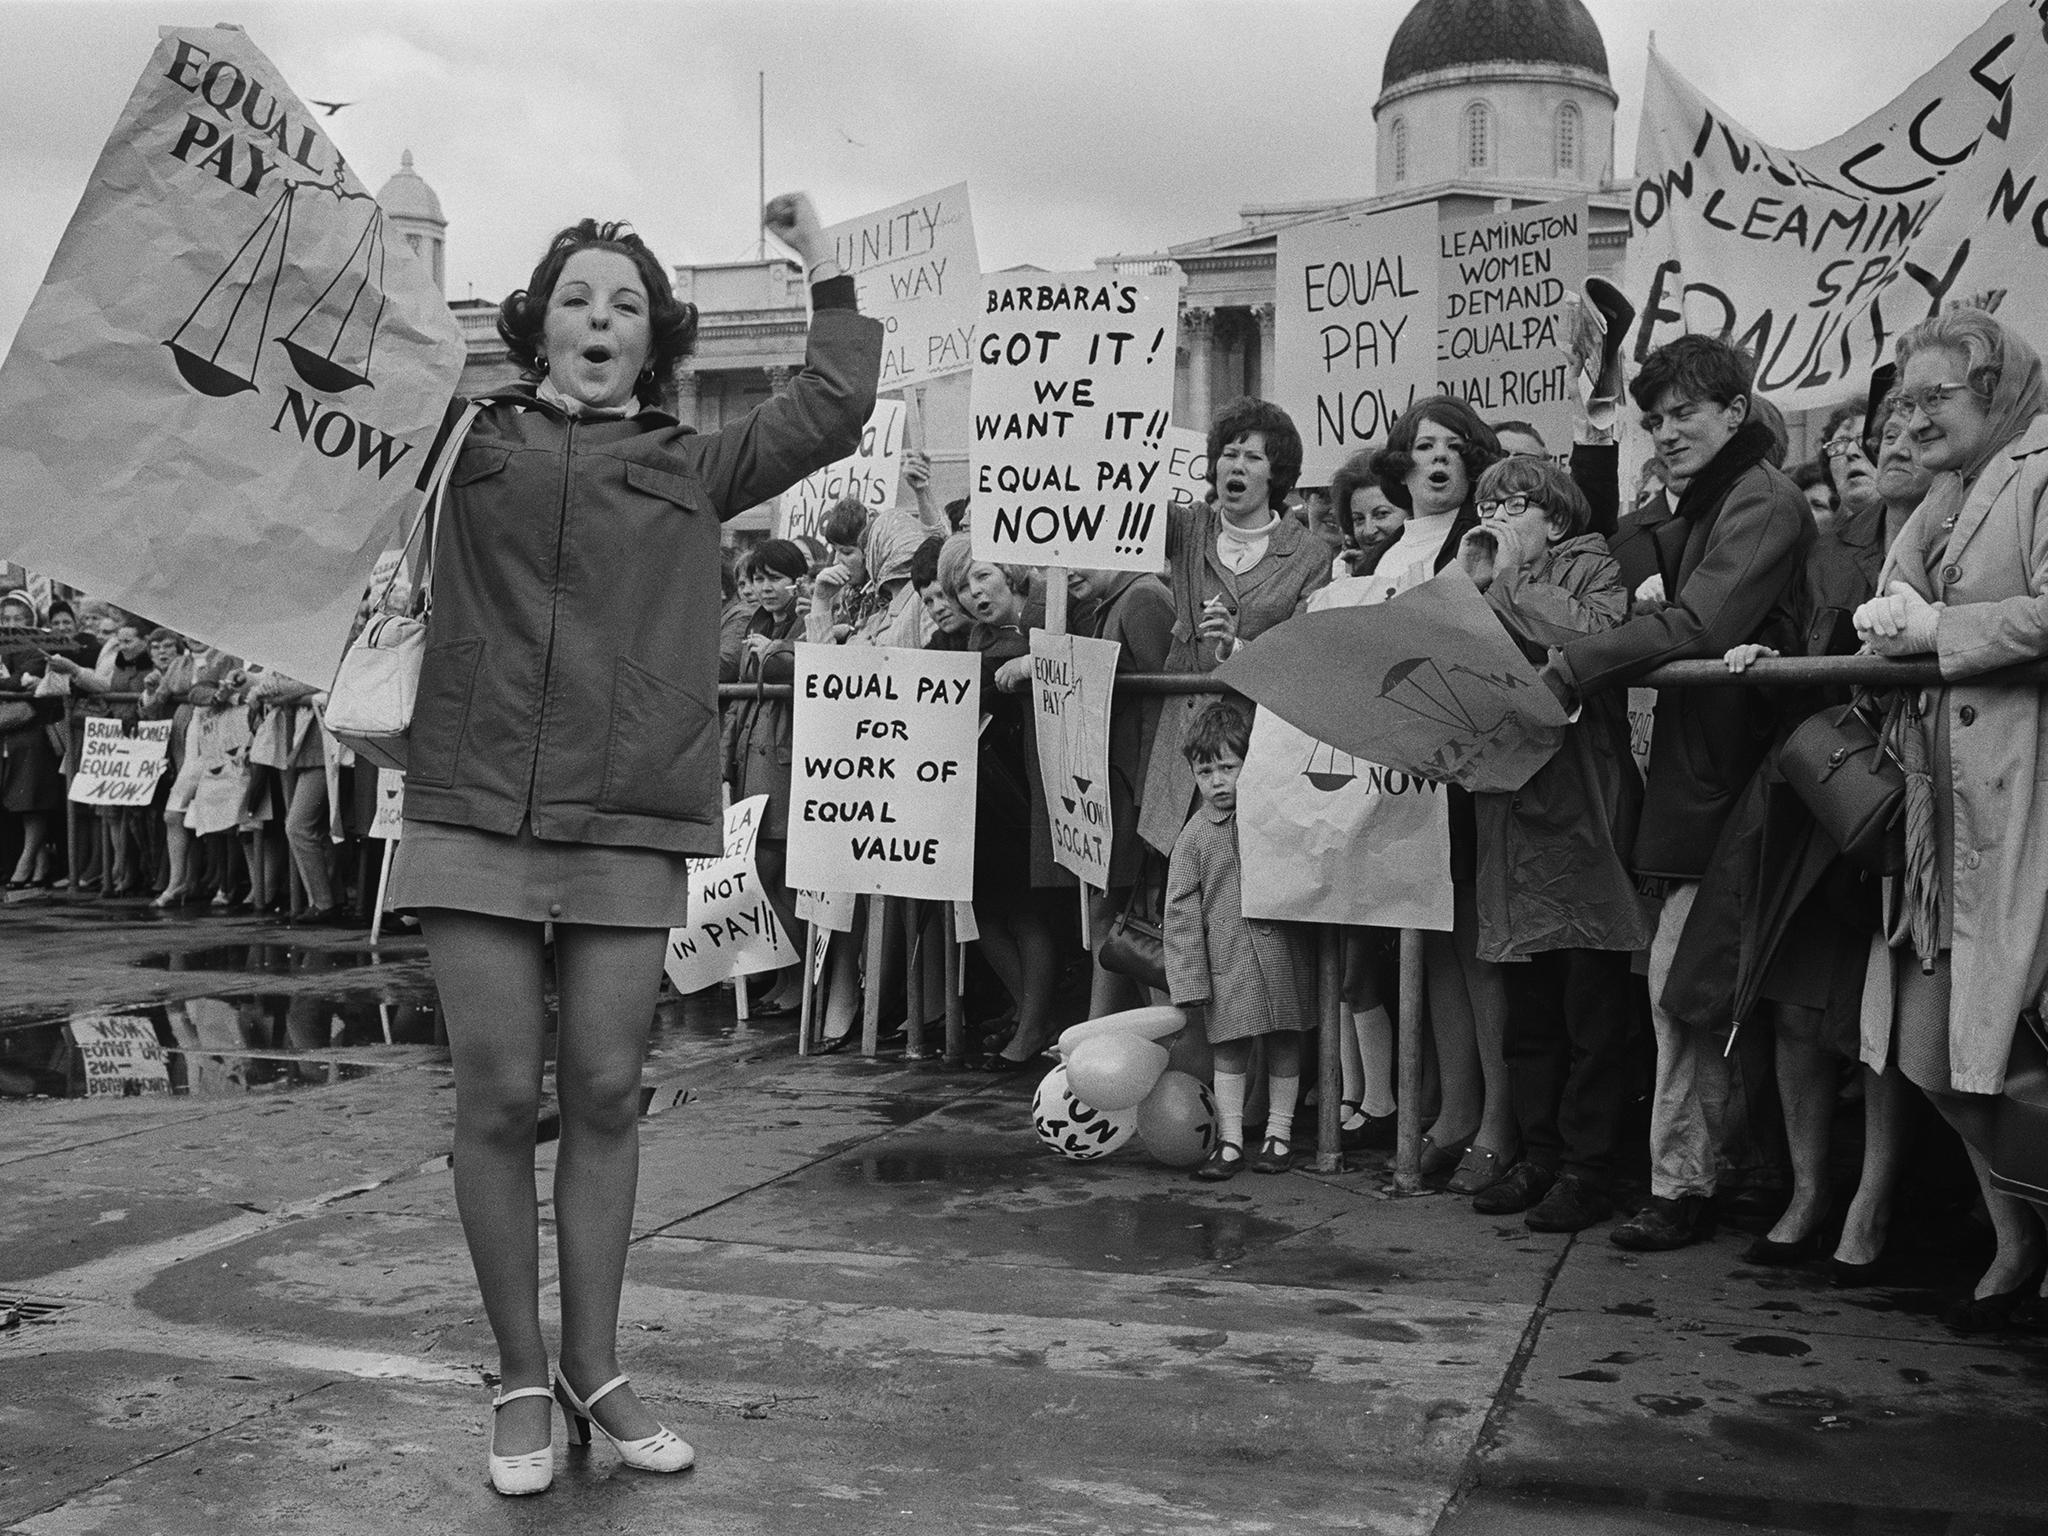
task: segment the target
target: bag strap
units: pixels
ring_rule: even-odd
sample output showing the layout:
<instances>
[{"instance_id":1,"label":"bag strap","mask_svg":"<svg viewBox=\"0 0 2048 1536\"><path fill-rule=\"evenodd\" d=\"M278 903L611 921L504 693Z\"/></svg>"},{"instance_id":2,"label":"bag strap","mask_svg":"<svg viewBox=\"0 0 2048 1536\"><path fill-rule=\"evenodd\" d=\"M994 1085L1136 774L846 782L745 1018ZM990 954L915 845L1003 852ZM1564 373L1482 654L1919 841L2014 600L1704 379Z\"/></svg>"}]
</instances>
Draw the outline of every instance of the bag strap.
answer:
<instances>
[{"instance_id":1,"label":"bag strap","mask_svg":"<svg viewBox=\"0 0 2048 1536\"><path fill-rule=\"evenodd\" d=\"M424 490L422 503L401 547L399 560L388 575L384 589L377 594L372 608L384 612L400 571L411 554L423 528L433 525L433 531L415 588L415 601L429 589L435 547L438 539L438 513L454 463L472 424L492 397L484 396L468 403L445 440Z\"/></svg>"},{"instance_id":2,"label":"bag strap","mask_svg":"<svg viewBox=\"0 0 2048 1536\"><path fill-rule=\"evenodd\" d=\"M420 577L416 585L415 597L423 612L431 606L431 584L437 565L438 543L442 522L442 508L453 467L472 424L489 401L487 396L469 402L451 435L440 460L437 464L423 503L421 518L431 522L431 527Z\"/></svg>"}]
</instances>

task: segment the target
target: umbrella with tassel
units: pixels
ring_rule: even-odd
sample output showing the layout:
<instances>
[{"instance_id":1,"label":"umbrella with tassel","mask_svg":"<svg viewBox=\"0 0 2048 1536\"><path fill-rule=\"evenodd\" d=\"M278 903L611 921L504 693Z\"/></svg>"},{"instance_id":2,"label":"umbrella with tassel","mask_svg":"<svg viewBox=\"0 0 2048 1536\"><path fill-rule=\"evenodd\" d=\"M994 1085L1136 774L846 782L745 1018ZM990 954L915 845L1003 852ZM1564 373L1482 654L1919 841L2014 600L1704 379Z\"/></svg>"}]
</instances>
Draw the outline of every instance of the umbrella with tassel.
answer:
<instances>
[{"instance_id":1,"label":"umbrella with tassel","mask_svg":"<svg viewBox=\"0 0 2048 1536\"><path fill-rule=\"evenodd\" d=\"M1889 748L1905 777L1903 820L1905 859L1901 884L1906 926L1924 973L1932 974L1940 943L1941 916L1934 786L1925 718L1919 694L1907 690L1894 705L1889 723Z\"/></svg>"}]
</instances>

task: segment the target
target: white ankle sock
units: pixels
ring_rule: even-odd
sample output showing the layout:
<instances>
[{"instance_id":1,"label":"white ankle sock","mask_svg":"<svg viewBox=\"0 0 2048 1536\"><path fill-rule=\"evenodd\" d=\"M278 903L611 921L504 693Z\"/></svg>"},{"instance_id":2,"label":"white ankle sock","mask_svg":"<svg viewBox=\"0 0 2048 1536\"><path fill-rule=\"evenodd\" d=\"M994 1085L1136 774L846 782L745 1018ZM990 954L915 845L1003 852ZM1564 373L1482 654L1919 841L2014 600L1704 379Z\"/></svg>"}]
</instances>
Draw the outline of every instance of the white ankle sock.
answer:
<instances>
[{"instance_id":1,"label":"white ankle sock","mask_svg":"<svg viewBox=\"0 0 2048 1536\"><path fill-rule=\"evenodd\" d=\"M1395 1069L1395 1044L1393 1023L1385 1007L1377 1005L1369 1009L1356 1011L1352 1014L1352 1025L1361 1056L1363 1084L1359 1099L1363 1114L1376 1117L1393 1113L1395 1108L1393 1085Z\"/></svg>"},{"instance_id":2,"label":"white ankle sock","mask_svg":"<svg viewBox=\"0 0 2048 1536\"><path fill-rule=\"evenodd\" d=\"M1219 1069L1214 1072L1213 1090L1217 1105L1219 1141L1243 1146L1243 1118L1247 1079L1247 1074L1228 1072Z\"/></svg>"},{"instance_id":3,"label":"white ankle sock","mask_svg":"<svg viewBox=\"0 0 2048 1536\"><path fill-rule=\"evenodd\" d=\"M1269 1108L1265 1138L1279 1142L1284 1146L1291 1146L1291 1132L1300 1081L1299 1077L1269 1074L1268 1081Z\"/></svg>"}]
</instances>

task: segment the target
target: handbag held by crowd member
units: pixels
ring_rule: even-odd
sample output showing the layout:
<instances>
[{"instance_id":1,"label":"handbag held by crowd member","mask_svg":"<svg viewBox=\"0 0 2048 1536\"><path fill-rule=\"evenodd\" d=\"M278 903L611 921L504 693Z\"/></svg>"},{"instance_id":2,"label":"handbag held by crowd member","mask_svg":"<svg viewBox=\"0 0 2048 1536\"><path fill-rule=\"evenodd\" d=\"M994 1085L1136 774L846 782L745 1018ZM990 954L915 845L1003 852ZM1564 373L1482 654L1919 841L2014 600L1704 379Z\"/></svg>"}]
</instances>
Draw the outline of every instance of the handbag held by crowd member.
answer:
<instances>
[{"instance_id":1,"label":"handbag held by crowd member","mask_svg":"<svg viewBox=\"0 0 2048 1536\"><path fill-rule=\"evenodd\" d=\"M471 401L451 432L431 475L419 514L369 616L345 651L329 692L324 718L328 730L359 757L381 768L402 771L406 765L406 746L424 655L431 604L431 581L447 481L467 432L486 401ZM428 528L423 559L407 601L396 608L390 604L398 574L421 539L421 528Z\"/></svg>"},{"instance_id":2,"label":"handbag held by crowd member","mask_svg":"<svg viewBox=\"0 0 2048 1536\"><path fill-rule=\"evenodd\" d=\"M1903 869L1904 851L1902 820L1906 796L1905 772L1893 743L1897 731L1910 727L1903 693L1883 714L1874 696L1864 692L1842 710L1826 709L1802 721L1788 736L1779 755L1779 771L1822 828L1847 858L1878 874L1897 874Z\"/></svg>"},{"instance_id":3,"label":"handbag held by crowd member","mask_svg":"<svg viewBox=\"0 0 2048 1536\"><path fill-rule=\"evenodd\" d=\"M1123 908L1112 921L1100 947L1098 959L1104 970L1137 979L1152 989L1163 992L1167 989L1162 925L1155 895L1149 881L1141 881Z\"/></svg>"}]
</instances>

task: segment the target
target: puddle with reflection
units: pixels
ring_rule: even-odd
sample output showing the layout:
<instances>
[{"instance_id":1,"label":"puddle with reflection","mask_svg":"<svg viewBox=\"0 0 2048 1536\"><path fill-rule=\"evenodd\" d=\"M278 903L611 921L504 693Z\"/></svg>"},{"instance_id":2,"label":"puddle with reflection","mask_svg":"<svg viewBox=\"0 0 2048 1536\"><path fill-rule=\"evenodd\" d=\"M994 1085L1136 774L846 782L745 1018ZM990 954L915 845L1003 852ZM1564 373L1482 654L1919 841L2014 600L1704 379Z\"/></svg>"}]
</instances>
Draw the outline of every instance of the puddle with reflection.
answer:
<instances>
[{"instance_id":1,"label":"puddle with reflection","mask_svg":"<svg viewBox=\"0 0 2048 1536\"><path fill-rule=\"evenodd\" d=\"M307 1053L383 1045L447 1047L437 1009L431 1000L395 1000L375 990L332 994L249 993L112 1009L80 1018L116 1016L146 1023L163 1052L173 1094L217 1097L354 1080L379 1069L371 1064L298 1059ZM84 1058L62 1018L0 1027L0 1098L87 1096Z\"/></svg>"},{"instance_id":2,"label":"puddle with reflection","mask_svg":"<svg viewBox=\"0 0 2048 1536\"><path fill-rule=\"evenodd\" d=\"M213 971L275 975L305 975L352 969L393 960L417 958L368 947L344 947L330 948L274 942L252 942L146 953L132 962L135 966L172 972Z\"/></svg>"},{"instance_id":3,"label":"puddle with reflection","mask_svg":"<svg viewBox=\"0 0 2048 1536\"><path fill-rule=\"evenodd\" d=\"M1233 1263L1295 1235L1297 1228L1253 1212L1164 1195L1144 1200L1100 1195L1069 1202L1065 1168L1042 1163L1010 1145L974 1147L963 1138L936 1138L937 1145L867 1149L832 1162L827 1171L843 1203L854 1209L864 1190L882 1198L872 1217L878 1226L899 1236L905 1212L941 1219L954 1227L946 1240L979 1252L1026 1250L1056 1254L1089 1267L1138 1273L1202 1262Z\"/></svg>"}]
</instances>

